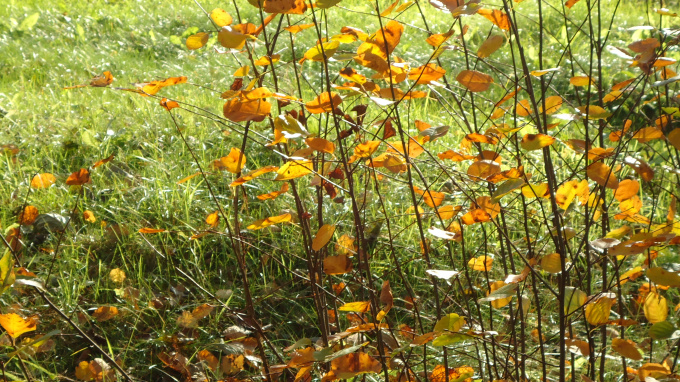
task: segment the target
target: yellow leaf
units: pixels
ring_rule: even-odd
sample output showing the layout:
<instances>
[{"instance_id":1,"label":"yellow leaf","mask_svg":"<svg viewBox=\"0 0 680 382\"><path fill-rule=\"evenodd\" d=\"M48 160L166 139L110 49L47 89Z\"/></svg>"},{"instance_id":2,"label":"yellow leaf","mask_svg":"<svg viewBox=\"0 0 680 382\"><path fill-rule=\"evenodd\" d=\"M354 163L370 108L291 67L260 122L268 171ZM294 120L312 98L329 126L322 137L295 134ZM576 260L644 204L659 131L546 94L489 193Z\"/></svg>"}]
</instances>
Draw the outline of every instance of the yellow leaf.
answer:
<instances>
[{"instance_id":1,"label":"yellow leaf","mask_svg":"<svg viewBox=\"0 0 680 382\"><path fill-rule=\"evenodd\" d=\"M281 166L277 172L277 177L273 180L280 180L278 181L294 179L301 177L310 173L313 171L313 166L311 160L292 160L288 162Z\"/></svg>"},{"instance_id":2,"label":"yellow leaf","mask_svg":"<svg viewBox=\"0 0 680 382\"><path fill-rule=\"evenodd\" d=\"M346 311L360 313L364 313L369 311L370 309L370 302L368 301L358 301L360 302L355 302L347 303L338 308L338 310L342 311Z\"/></svg>"},{"instance_id":3,"label":"yellow leaf","mask_svg":"<svg viewBox=\"0 0 680 382\"><path fill-rule=\"evenodd\" d=\"M605 296L601 296L595 301L590 303L586 306L585 313L586 320L592 325L597 326L605 324L609 321L609 316L611 308L614 304L615 300L611 298Z\"/></svg>"},{"instance_id":4,"label":"yellow leaf","mask_svg":"<svg viewBox=\"0 0 680 382\"><path fill-rule=\"evenodd\" d=\"M476 271L490 271L493 261L493 257L483 255L478 257L470 259L468 262L468 266L472 269Z\"/></svg>"},{"instance_id":5,"label":"yellow leaf","mask_svg":"<svg viewBox=\"0 0 680 382\"><path fill-rule=\"evenodd\" d=\"M335 225L324 224L319 230L315 236L312 243L312 248L314 251L318 251L322 249L331 239L335 231Z\"/></svg>"},{"instance_id":6,"label":"yellow leaf","mask_svg":"<svg viewBox=\"0 0 680 382\"><path fill-rule=\"evenodd\" d=\"M660 267L655 267L647 269L646 274L647 278L654 283L660 285L670 287L680 287L680 276L678 273L666 271L666 270Z\"/></svg>"},{"instance_id":7,"label":"yellow leaf","mask_svg":"<svg viewBox=\"0 0 680 382\"><path fill-rule=\"evenodd\" d=\"M248 35L239 32L235 30L228 26L224 26L218 34L218 40L222 46L226 48L239 50L243 48L247 39L248 39Z\"/></svg>"},{"instance_id":8,"label":"yellow leaf","mask_svg":"<svg viewBox=\"0 0 680 382\"><path fill-rule=\"evenodd\" d=\"M665 321L668 315L668 311L667 300L657 292L650 292L647 296L644 302L644 312L645 316L650 323L656 323Z\"/></svg>"},{"instance_id":9,"label":"yellow leaf","mask_svg":"<svg viewBox=\"0 0 680 382\"><path fill-rule=\"evenodd\" d=\"M25 319L18 315L13 313L9 313L0 315L0 326L2 326L12 338L17 338L22 334L28 332L36 330L36 323L32 318Z\"/></svg>"},{"instance_id":10,"label":"yellow leaf","mask_svg":"<svg viewBox=\"0 0 680 382\"><path fill-rule=\"evenodd\" d=\"M236 70L233 74L234 77L244 77L248 75L250 66L246 65L245 65Z\"/></svg>"},{"instance_id":11,"label":"yellow leaf","mask_svg":"<svg viewBox=\"0 0 680 382\"><path fill-rule=\"evenodd\" d=\"M521 142L522 148L528 151L539 150L543 148L551 145L555 142L555 138L551 136L543 134L526 134L523 138Z\"/></svg>"},{"instance_id":12,"label":"yellow leaf","mask_svg":"<svg viewBox=\"0 0 680 382\"><path fill-rule=\"evenodd\" d=\"M222 27L231 25L233 21L232 16L224 10L220 8L215 8L210 12L210 17L215 23L218 27Z\"/></svg>"},{"instance_id":13,"label":"yellow leaf","mask_svg":"<svg viewBox=\"0 0 680 382\"><path fill-rule=\"evenodd\" d=\"M47 188L56 182L56 178L53 174L47 173L41 173L43 174L38 174L33 177L30 184L32 188L40 189L41 188Z\"/></svg>"},{"instance_id":14,"label":"yellow leaf","mask_svg":"<svg viewBox=\"0 0 680 382\"><path fill-rule=\"evenodd\" d=\"M89 210L87 210L83 212L83 219L88 222L91 223L92 223L96 222L96 218L93 212Z\"/></svg>"},{"instance_id":15,"label":"yellow leaf","mask_svg":"<svg viewBox=\"0 0 680 382\"><path fill-rule=\"evenodd\" d=\"M573 86L580 87L584 87L590 85L590 84L595 85L595 83L590 77L586 76L575 76L570 78L570 82Z\"/></svg>"},{"instance_id":16,"label":"yellow leaf","mask_svg":"<svg viewBox=\"0 0 680 382\"><path fill-rule=\"evenodd\" d=\"M188 37L186 41L186 45L187 49L192 50L196 50L206 45L210 37L208 33L203 32L199 32Z\"/></svg>"},{"instance_id":17,"label":"yellow leaf","mask_svg":"<svg viewBox=\"0 0 680 382\"><path fill-rule=\"evenodd\" d=\"M561 272L561 257L559 253L554 253L545 256L542 258L540 263L543 270L552 274L556 274Z\"/></svg>"},{"instance_id":18,"label":"yellow leaf","mask_svg":"<svg viewBox=\"0 0 680 382\"><path fill-rule=\"evenodd\" d=\"M326 58L330 58L337 50L340 44L340 42L336 40L332 41L326 42L321 45L317 45L305 52L305 53L301 62L304 62L304 60L319 61L324 61L324 53Z\"/></svg>"},{"instance_id":19,"label":"yellow leaf","mask_svg":"<svg viewBox=\"0 0 680 382\"><path fill-rule=\"evenodd\" d=\"M354 148L354 152L357 157L363 158L370 157L377 149L381 142L382 141L368 141L359 144Z\"/></svg>"},{"instance_id":20,"label":"yellow leaf","mask_svg":"<svg viewBox=\"0 0 680 382\"><path fill-rule=\"evenodd\" d=\"M121 284L125 281L126 277L126 275L124 271L119 268L113 268L109 273L109 280L117 284Z\"/></svg>"}]
</instances>

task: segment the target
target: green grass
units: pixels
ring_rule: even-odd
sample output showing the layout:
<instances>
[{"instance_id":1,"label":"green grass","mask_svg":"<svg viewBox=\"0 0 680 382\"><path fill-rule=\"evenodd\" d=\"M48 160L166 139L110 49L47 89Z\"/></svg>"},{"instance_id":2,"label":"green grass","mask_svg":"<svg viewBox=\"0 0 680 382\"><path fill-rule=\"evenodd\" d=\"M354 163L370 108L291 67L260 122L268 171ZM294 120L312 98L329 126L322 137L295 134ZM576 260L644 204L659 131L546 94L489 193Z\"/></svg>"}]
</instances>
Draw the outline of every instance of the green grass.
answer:
<instances>
[{"instance_id":1,"label":"green grass","mask_svg":"<svg viewBox=\"0 0 680 382\"><path fill-rule=\"evenodd\" d=\"M140 380L180 380L179 374L162 366L157 354L180 349L194 364L196 353L204 348L223 355L233 351L221 332L233 325L245 325L236 318L246 307L236 256L226 235L213 234L194 241L188 237L209 228L203 219L217 209L201 176L179 185L177 181L199 170L166 111L152 98L109 88L62 89L80 84L108 69L116 79L111 87L128 88L136 83L184 75L190 83L162 89L162 96L195 105L220 116L224 101L218 96L232 84L232 73L246 62L245 55L217 54L214 36L206 49L188 52L183 41L196 31L212 31L206 17L192 2L176 0L159 3L147 0L75 2L13 1L0 9L0 144L14 144L21 150L15 157L3 156L0 171L0 223L3 232L15 222L24 202L37 207L40 212L72 217L66 234L40 235L27 231L21 262L43 280L55 264L46 289L59 308L79 323L89 335ZM311 288L302 277L308 273L298 226L290 224L259 232L243 232L250 245L246 259L256 313L279 350L302 338L320 336ZM0 296L0 313L39 314L38 334L60 329L53 350L27 359L28 367L39 379L73 378L77 364L100 356L29 290L17 288ZM392 229L398 258L416 293L423 298L423 319L430 327L437 319L425 262L419 248L420 240L404 178L385 173L397 180L379 189L394 217ZM203 168L241 144L240 126L179 111L177 122ZM433 155L457 146L464 134L462 118L441 102L417 100L399 110L409 133L417 134L412 120L425 120L433 126L451 125L450 135L427 147ZM246 188L249 198L237 208L243 228L257 219L296 209L290 192L271 203L261 203L252 196L279 189L279 182L251 182ZM280 91L310 100L322 85L320 63L303 64L303 95L297 92L290 45L282 42L282 62L277 67ZM379 251L371 259L371 269L377 280L390 280L398 301L393 323L414 325L411 313L404 305L405 287L395 275L395 264L388 251L386 227L382 229ZM348 24L373 33L379 26L369 2L346 1L327 15L323 25L331 36ZM396 53L415 67L427 61L432 49L422 42L428 36L422 19L413 6L400 20L408 25ZM468 257L500 251L498 241L486 247L475 245L495 234L484 229L465 234L470 247L465 253L454 252L452 263L446 246L434 242L433 267L463 269ZM647 34L625 30L646 23L635 2L622 3L608 39L621 48ZM557 60L565 49L547 35L543 67L563 67L547 94L560 94L573 103L574 90L568 84L571 66ZM538 69L537 35L531 28L538 20L535 3L514 4L524 27L521 32L530 71ZM567 32L572 36L586 16L585 3L574 7L568 28L563 27L560 2L545 10L544 30L561 41ZM327 223L338 224L338 234L354 231L348 197L344 203L324 202L322 213ZM115 153L115 160L92 171L92 183L79 198L77 189L63 184L70 173ZM604 52L604 87L636 75L624 61ZM360 193L374 199L363 212L367 228L383 218L378 196L366 174L359 178ZM217 197L233 219L231 174L213 172L208 176ZM177 317L208 301L218 306L195 330L177 328ZM283 163L277 154L249 142L247 153L247 170ZM477 16L462 19L470 28L465 39L474 52L491 30L489 21ZM475 99L480 107L467 113L485 119L494 103L512 86L498 81L491 91ZM451 17L422 2L427 25L435 32L445 33L453 23ZM345 303L367 298L360 278L336 277L324 281L326 289L341 279L352 286L341 298ZM478 66L479 71L512 74L512 60L508 54L498 54ZM449 50L441 56L450 83L466 61L464 55ZM441 288L451 296L442 302L444 313L458 312L469 303L456 301L463 291L448 285ZM57 175L57 185L45 190L29 189L30 177L43 171ZM110 305L119 308L119 317L101 323L87 318L97 307ZM428 180L438 190L446 181L430 158L421 160ZM294 37L297 59L317 40L312 28ZM573 62L575 75L587 74L589 52L577 51ZM301 198L317 223L314 188L302 187ZM16 357L9 359L10 346L0 356L10 374L22 378ZM259 14L245 2L239 2L243 20L259 24ZM107 274L116 267L124 270L128 278L121 286L110 281ZM144 227L163 228L173 232L147 236L150 246L136 231ZM483 294L486 277L481 272L471 280L477 294ZM546 242L547 230L536 219L530 231ZM323 133L331 130L325 119L310 124L310 130ZM201 4L207 11L219 6L234 14L230 4L215 1ZM572 43L575 48L587 43L587 23ZM574 124L561 127L564 139L584 127ZM271 138L268 124L252 125L253 131ZM98 222L89 224L81 218L83 210L92 210ZM123 298L125 286L139 290L139 298ZM384 113L373 108L366 121L384 119ZM509 227L514 240L524 236L522 226ZM342 107L368 102L358 97L345 99ZM660 259L677 260L677 250L668 250ZM201 288L219 296L224 305L218 305ZM357 43L342 46L340 53L354 52ZM337 72L345 63L331 62L331 70ZM33 26L25 20L33 14L39 15ZM463 199L454 191L446 201ZM537 177L542 177L540 167L532 164ZM269 76L263 85L275 88ZM556 310L546 299L545 310ZM466 173L456 163L450 169ZM313 22L309 12L302 23ZM270 364L281 363L270 354ZM255 52L265 54L261 43ZM217 230L226 231L222 221Z\"/></svg>"}]
</instances>

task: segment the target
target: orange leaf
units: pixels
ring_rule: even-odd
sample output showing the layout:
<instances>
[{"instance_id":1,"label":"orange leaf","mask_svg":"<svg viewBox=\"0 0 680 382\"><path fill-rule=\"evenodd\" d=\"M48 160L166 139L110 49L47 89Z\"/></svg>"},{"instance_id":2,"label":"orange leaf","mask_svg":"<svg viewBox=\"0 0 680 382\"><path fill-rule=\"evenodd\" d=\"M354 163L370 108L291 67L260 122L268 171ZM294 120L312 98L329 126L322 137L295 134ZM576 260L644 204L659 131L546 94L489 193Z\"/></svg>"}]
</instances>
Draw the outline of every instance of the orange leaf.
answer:
<instances>
[{"instance_id":1,"label":"orange leaf","mask_svg":"<svg viewBox=\"0 0 680 382\"><path fill-rule=\"evenodd\" d=\"M32 225L35 221L39 214L39 212L37 208L31 205L27 205L19 215L19 224L27 226Z\"/></svg>"},{"instance_id":2,"label":"orange leaf","mask_svg":"<svg viewBox=\"0 0 680 382\"><path fill-rule=\"evenodd\" d=\"M236 148L232 148L227 156L220 158L219 160L213 161L213 167L220 170L224 169L232 173L236 174L240 172L244 167L246 162L246 156L242 154L240 150Z\"/></svg>"},{"instance_id":3,"label":"orange leaf","mask_svg":"<svg viewBox=\"0 0 680 382\"><path fill-rule=\"evenodd\" d=\"M33 177L31 181L30 186L37 189L45 188L49 188L53 184L56 182L56 178L53 174L49 173L41 173L43 174L38 174Z\"/></svg>"},{"instance_id":4,"label":"orange leaf","mask_svg":"<svg viewBox=\"0 0 680 382\"><path fill-rule=\"evenodd\" d=\"M307 111L313 114L330 113L342 103L342 99L337 93L333 92L323 92L313 100L305 103L305 107Z\"/></svg>"},{"instance_id":5,"label":"orange leaf","mask_svg":"<svg viewBox=\"0 0 680 382\"><path fill-rule=\"evenodd\" d=\"M499 10L479 9L477 13L485 17L495 25L499 27L500 29L508 31L510 30L510 19L506 13Z\"/></svg>"},{"instance_id":6,"label":"orange leaf","mask_svg":"<svg viewBox=\"0 0 680 382\"><path fill-rule=\"evenodd\" d=\"M600 185L608 188L615 189L619 187L619 182L615 174L614 175L609 166L601 162L594 162L586 168L586 172L589 178L593 180Z\"/></svg>"},{"instance_id":7,"label":"orange leaf","mask_svg":"<svg viewBox=\"0 0 680 382\"><path fill-rule=\"evenodd\" d=\"M149 228L142 228L138 230L138 232L144 234L148 234L161 233L166 231L165 229Z\"/></svg>"},{"instance_id":8,"label":"orange leaf","mask_svg":"<svg viewBox=\"0 0 680 382\"><path fill-rule=\"evenodd\" d=\"M167 111L171 111L169 110L180 107L178 103L177 102L172 100L168 100L167 98L162 98L160 102L160 105L166 109Z\"/></svg>"},{"instance_id":9,"label":"orange leaf","mask_svg":"<svg viewBox=\"0 0 680 382\"><path fill-rule=\"evenodd\" d=\"M71 174L67 179L65 183L68 185L82 185L90 182L90 177L89 172L86 168L81 168L81 169Z\"/></svg>"},{"instance_id":10,"label":"orange leaf","mask_svg":"<svg viewBox=\"0 0 680 382\"><path fill-rule=\"evenodd\" d=\"M321 138L308 138L304 141L309 147L317 151L326 153L333 154L335 149L335 145L331 142L325 139Z\"/></svg>"},{"instance_id":11,"label":"orange leaf","mask_svg":"<svg viewBox=\"0 0 680 382\"><path fill-rule=\"evenodd\" d=\"M457 75L456 80L472 92L481 92L487 90L490 86L490 84L494 82L492 77L486 74L477 71L469 70L463 70Z\"/></svg>"},{"instance_id":12,"label":"orange leaf","mask_svg":"<svg viewBox=\"0 0 680 382\"><path fill-rule=\"evenodd\" d=\"M329 242L333 236L336 227L334 225L324 224L318 231L313 240L312 244L312 248L314 251L318 251L322 249Z\"/></svg>"},{"instance_id":13,"label":"orange leaf","mask_svg":"<svg viewBox=\"0 0 680 382\"><path fill-rule=\"evenodd\" d=\"M258 230L272 225L291 221L293 216L289 213L284 214L270 217L263 219L258 220L254 222L246 228L250 230Z\"/></svg>"},{"instance_id":14,"label":"orange leaf","mask_svg":"<svg viewBox=\"0 0 680 382\"><path fill-rule=\"evenodd\" d=\"M98 322L102 322L107 321L113 318L118 315L118 310L116 307L108 306L103 306L98 308L94 311L93 316Z\"/></svg>"}]
</instances>

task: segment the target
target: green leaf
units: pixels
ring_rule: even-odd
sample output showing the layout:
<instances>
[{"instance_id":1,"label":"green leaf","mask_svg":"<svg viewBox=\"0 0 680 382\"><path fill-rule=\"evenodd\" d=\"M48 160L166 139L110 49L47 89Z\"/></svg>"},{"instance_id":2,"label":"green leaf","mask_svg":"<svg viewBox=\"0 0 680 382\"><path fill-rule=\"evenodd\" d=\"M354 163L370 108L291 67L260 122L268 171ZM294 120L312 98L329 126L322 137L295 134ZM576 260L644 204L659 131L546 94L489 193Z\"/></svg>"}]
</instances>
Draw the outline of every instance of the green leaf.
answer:
<instances>
[{"instance_id":1,"label":"green leaf","mask_svg":"<svg viewBox=\"0 0 680 382\"><path fill-rule=\"evenodd\" d=\"M465 340L467 336L457 333L451 334L444 334L439 336L433 340L432 345L435 346L446 346L461 342Z\"/></svg>"},{"instance_id":2,"label":"green leaf","mask_svg":"<svg viewBox=\"0 0 680 382\"><path fill-rule=\"evenodd\" d=\"M502 183L494 193L491 202L494 203L498 203L503 196L521 187L525 184L525 180L523 178L514 179L508 180Z\"/></svg>"},{"instance_id":3,"label":"green leaf","mask_svg":"<svg viewBox=\"0 0 680 382\"><path fill-rule=\"evenodd\" d=\"M673 324L672 324L667 321L662 321L664 322L659 322L652 325L649 330L649 334L652 339L659 340L663 340L671 338L676 329Z\"/></svg>"},{"instance_id":4,"label":"green leaf","mask_svg":"<svg viewBox=\"0 0 680 382\"><path fill-rule=\"evenodd\" d=\"M15 280L15 275L13 271L13 266L14 260L9 249L6 249L4 254L0 260L0 294L4 293L8 289L9 289Z\"/></svg>"},{"instance_id":5,"label":"green leaf","mask_svg":"<svg viewBox=\"0 0 680 382\"><path fill-rule=\"evenodd\" d=\"M33 28L39 19L40 18L40 14L39 13L35 13L25 18L20 24L17 29L19 31L25 32Z\"/></svg>"},{"instance_id":6,"label":"green leaf","mask_svg":"<svg viewBox=\"0 0 680 382\"><path fill-rule=\"evenodd\" d=\"M343 0L317 0L315 4L316 4L317 9L318 8L324 9L332 7L340 3Z\"/></svg>"}]
</instances>

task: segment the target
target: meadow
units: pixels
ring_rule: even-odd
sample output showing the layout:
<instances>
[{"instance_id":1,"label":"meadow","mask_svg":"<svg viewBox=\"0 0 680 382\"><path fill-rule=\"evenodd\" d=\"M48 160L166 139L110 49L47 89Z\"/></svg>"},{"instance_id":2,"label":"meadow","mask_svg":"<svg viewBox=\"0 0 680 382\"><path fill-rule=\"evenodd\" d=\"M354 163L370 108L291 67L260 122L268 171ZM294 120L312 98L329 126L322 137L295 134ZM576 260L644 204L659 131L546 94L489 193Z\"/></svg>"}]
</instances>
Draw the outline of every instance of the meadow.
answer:
<instances>
[{"instance_id":1,"label":"meadow","mask_svg":"<svg viewBox=\"0 0 680 382\"><path fill-rule=\"evenodd\" d=\"M260 8L249 2L116 0L83 2L10 0L0 11L0 302L0 375L4 380L291 381L369 380L458 382L489 381L667 381L678 380L680 283L680 223L676 215L680 166L680 117L677 83L678 4L626 1L446 1L266 0Z\"/></svg>"}]
</instances>

